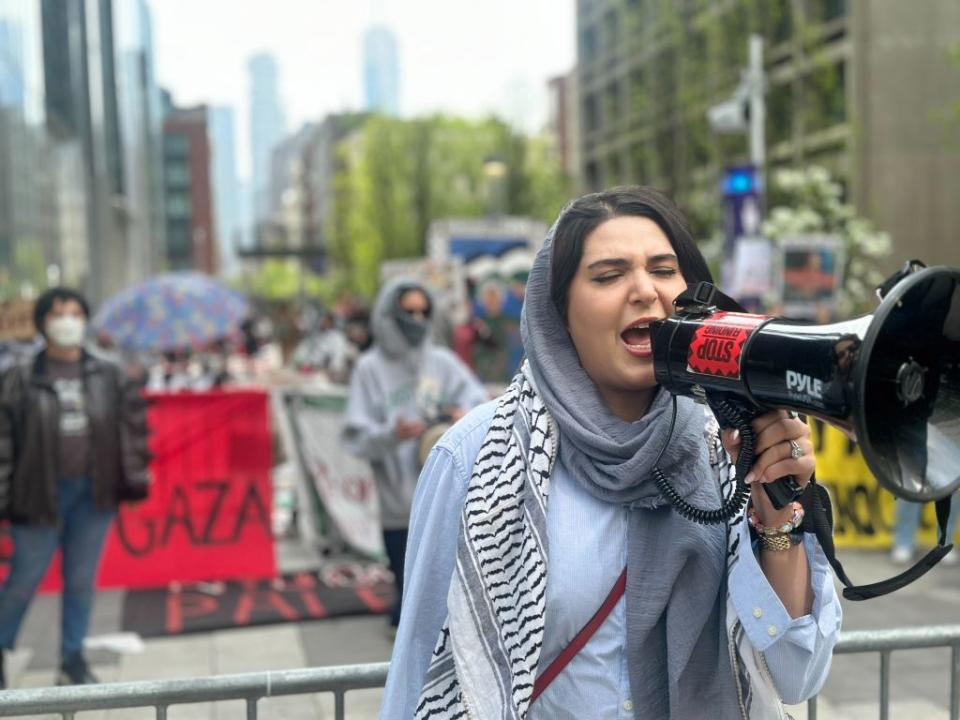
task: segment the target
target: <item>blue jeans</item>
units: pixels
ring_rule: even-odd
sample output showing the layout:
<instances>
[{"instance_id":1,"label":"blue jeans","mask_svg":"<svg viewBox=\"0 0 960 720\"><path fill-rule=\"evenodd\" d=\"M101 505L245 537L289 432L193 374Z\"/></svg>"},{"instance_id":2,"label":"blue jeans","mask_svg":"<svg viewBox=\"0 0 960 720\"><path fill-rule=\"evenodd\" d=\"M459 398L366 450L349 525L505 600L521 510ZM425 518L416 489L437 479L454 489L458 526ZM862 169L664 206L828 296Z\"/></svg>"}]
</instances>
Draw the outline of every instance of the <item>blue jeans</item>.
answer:
<instances>
[{"instance_id":1,"label":"blue jeans","mask_svg":"<svg viewBox=\"0 0 960 720\"><path fill-rule=\"evenodd\" d=\"M924 504L896 499L896 515L894 537L894 546L914 550L916 543L916 535L920 525ZM947 526L948 544L955 535L960 507L960 494L953 494Z\"/></svg>"},{"instance_id":2,"label":"blue jeans","mask_svg":"<svg viewBox=\"0 0 960 720\"><path fill-rule=\"evenodd\" d=\"M12 649L26 611L58 546L62 546L63 558L62 568L63 580L61 650L62 659L81 651L88 630L94 595L94 582L106 534L116 512L96 508L92 493L92 481L88 478L60 480L57 485L60 527L24 524L14 524L11 529L14 545L10 573L0 593L0 648Z\"/></svg>"}]
</instances>

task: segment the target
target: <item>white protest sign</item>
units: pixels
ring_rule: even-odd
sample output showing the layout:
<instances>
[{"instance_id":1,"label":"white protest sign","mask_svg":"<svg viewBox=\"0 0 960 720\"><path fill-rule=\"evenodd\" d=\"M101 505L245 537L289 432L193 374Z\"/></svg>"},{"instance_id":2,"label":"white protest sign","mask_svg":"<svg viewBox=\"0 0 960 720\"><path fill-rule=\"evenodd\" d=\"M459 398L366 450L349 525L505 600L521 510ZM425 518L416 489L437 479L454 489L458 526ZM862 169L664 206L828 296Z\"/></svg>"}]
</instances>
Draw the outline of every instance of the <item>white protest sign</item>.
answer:
<instances>
[{"instance_id":1,"label":"white protest sign","mask_svg":"<svg viewBox=\"0 0 960 720\"><path fill-rule=\"evenodd\" d=\"M301 513L311 510L302 501L317 498L332 526L322 531L333 534L353 549L370 556L378 557L384 554L379 513L379 504L372 472L368 464L345 451L339 438L345 400L343 391L326 393L287 389L283 393L283 424L287 427L297 462L301 468L304 480L313 493L301 494Z\"/></svg>"}]
</instances>

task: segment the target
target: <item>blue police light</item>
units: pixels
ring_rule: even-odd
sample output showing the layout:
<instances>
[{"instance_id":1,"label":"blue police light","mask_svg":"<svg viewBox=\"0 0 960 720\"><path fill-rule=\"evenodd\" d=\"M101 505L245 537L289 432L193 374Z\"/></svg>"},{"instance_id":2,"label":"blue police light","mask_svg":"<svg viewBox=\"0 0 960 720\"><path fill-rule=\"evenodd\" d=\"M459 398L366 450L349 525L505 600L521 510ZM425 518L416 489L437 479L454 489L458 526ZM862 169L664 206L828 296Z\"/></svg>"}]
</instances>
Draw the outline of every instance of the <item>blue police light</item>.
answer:
<instances>
[{"instance_id":1,"label":"blue police light","mask_svg":"<svg viewBox=\"0 0 960 720\"><path fill-rule=\"evenodd\" d=\"M728 168L725 172L722 182L722 191L724 195L733 196L740 196L758 193L758 181L756 172L753 167L738 167L736 168Z\"/></svg>"}]
</instances>

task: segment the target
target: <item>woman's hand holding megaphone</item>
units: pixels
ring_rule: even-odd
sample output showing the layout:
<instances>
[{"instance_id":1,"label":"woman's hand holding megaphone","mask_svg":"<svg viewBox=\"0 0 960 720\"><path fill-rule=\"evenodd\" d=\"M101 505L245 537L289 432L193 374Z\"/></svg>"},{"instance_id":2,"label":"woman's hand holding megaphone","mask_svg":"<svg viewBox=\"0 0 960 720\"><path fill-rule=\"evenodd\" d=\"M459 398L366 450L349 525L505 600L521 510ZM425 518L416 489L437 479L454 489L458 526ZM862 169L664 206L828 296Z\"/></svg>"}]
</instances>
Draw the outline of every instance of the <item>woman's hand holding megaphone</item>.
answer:
<instances>
[{"instance_id":1,"label":"woman's hand holding megaphone","mask_svg":"<svg viewBox=\"0 0 960 720\"><path fill-rule=\"evenodd\" d=\"M756 417L751 423L756 437L756 459L745 479L751 486L752 503L760 523L766 527L773 527L789 522L794 511L790 504L779 510L774 508L762 485L787 475L792 475L801 487L805 487L813 475L815 460L808 425L784 410L775 410ZM760 564L771 586L780 598L791 617L796 618L809 613L813 603L813 592L810 585L809 568L803 545L799 544L779 552L760 552ZM736 430L725 430L721 438L725 448L735 461L739 453L740 439Z\"/></svg>"},{"instance_id":2,"label":"woman's hand holding megaphone","mask_svg":"<svg viewBox=\"0 0 960 720\"><path fill-rule=\"evenodd\" d=\"M777 511L763 490L761 485L791 474L802 488L808 483L814 471L815 459L808 425L785 410L774 410L758 416L751 422L755 435L755 461L744 480L750 485L753 505L764 525L769 526L780 524L790 517L792 511L789 505ZM730 429L722 432L721 438L725 448L735 462L739 454L740 438L736 430Z\"/></svg>"}]
</instances>

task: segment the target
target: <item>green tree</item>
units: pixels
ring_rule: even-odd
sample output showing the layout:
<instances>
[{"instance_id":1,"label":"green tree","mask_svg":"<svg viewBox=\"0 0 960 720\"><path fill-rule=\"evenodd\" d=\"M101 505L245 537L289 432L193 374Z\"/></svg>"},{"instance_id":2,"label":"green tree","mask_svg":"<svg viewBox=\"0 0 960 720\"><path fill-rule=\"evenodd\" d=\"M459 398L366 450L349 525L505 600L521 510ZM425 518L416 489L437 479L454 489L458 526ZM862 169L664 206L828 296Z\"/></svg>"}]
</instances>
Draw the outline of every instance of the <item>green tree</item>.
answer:
<instances>
[{"instance_id":1,"label":"green tree","mask_svg":"<svg viewBox=\"0 0 960 720\"><path fill-rule=\"evenodd\" d=\"M306 296L319 298L324 301L331 301L335 296L330 291L329 283L315 273L306 268L301 268L298 260L273 258L266 260L258 266L256 271L243 277L237 278L232 283L252 295L268 300L290 300L298 297L302 291Z\"/></svg>"},{"instance_id":2,"label":"green tree","mask_svg":"<svg viewBox=\"0 0 960 720\"><path fill-rule=\"evenodd\" d=\"M559 162L545 139L521 136L496 117L475 121L440 115L410 120L373 116L337 146L337 172L334 181L334 214L329 223L332 272L339 289L349 289L369 298L377 291L380 265L384 260L423 256L428 228L434 220L453 217L466 218L483 216L488 211L487 180L484 175L484 161L496 156L507 166L505 213L552 220L568 196L568 184L560 169Z\"/></svg>"},{"instance_id":3,"label":"green tree","mask_svg":"<svg viewBox=\"0 0 960 720\"><path fill-rule=\"evenodd\" d=\"M11 267L0 268L0 301L22 297L25 291L36 293L47 287L47 262L40 240L33 238L19 238L14 249Z\"/></svg>"},{"instance_id":4,"label":"green tree","mask_svg":"<svg viewBox=\"0 0 960 720\"><path fill-rule=\"evenodd\" d=\"M891 251L890 235L876 230L868 220L857 216L852 206L844 202L842 188L823 167L812 166L802 170L786 169L773 173L771 188L771 210L763 228L764 235L777 243L787 236L820 233L834 235L842 241L845 255L843 281L838 301L838 311L841 316L849 316L869 309L873 304L873 290L885 277L878 267L881 260Z\"/></svg>"}]
</instances>

